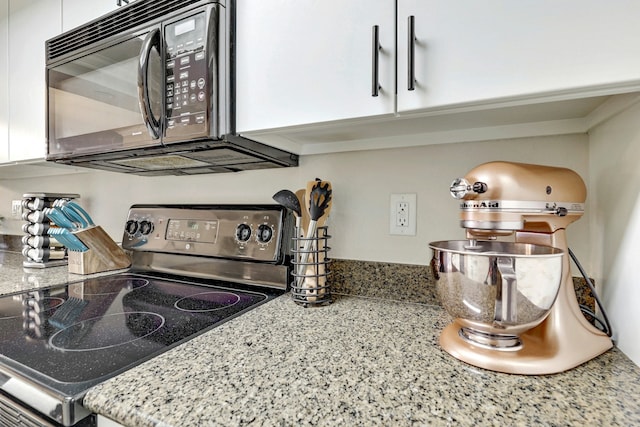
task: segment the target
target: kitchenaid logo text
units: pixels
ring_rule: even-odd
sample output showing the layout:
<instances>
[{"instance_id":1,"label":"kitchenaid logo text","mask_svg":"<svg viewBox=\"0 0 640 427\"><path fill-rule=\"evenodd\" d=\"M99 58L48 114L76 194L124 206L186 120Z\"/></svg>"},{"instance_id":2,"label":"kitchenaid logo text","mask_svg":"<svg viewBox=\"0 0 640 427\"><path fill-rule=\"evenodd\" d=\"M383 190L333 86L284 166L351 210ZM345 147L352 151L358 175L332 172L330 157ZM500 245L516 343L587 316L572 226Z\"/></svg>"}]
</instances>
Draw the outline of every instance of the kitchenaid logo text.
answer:
<instances>
[{"instance_id":1,"label":"kitchenaid logo text","mask_svg":"<svg viewBox=\"0 0 640 427\"><path fill-rule=\"evenodd\" d=\"M462 202L460 207L464 209L473 208L500 208L500 202L496 201L465 201L467 202Z\"/></svg>"}]
</instances>

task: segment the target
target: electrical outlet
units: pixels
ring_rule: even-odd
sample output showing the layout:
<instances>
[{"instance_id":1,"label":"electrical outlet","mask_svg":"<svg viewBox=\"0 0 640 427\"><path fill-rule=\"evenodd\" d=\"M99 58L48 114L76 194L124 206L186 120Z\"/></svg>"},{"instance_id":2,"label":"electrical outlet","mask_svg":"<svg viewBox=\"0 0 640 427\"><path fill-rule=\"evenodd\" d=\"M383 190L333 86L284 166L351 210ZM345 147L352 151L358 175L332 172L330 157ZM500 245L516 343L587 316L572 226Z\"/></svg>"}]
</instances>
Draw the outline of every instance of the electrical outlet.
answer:
<instances>
[{"instance_id":1,"label":"electrical outlet","mask_svg":"<svg viewBox=\"0 0 640 427\"><path fill-rule=\"evenodd\" d=\"M409 223L409 203L405 201L401 201L396 204L396 227L404 227L402 228L408 227Z\"/></svg>"},{"instance_id":2,"label":"electrical outlet","mask_svg":"<svg viewBox=\"0 0 640 427\"><path fill-rule=\"evenodd\" d=\"M12 200L11 216L15 219L20 219L22 214L22 201L20 200Z\"/></svg>"},{"instance_id":3,"label":"electrical outlet","mask_svg":"<svg viewBox=\"0 0 640 427\"><path fill-rule=\"evenodd\" d=\"M390 234L396 235L416 236L416 224L417 220L416 215L416 205L417 195L414 193L406 193L404 194L391 194L390 201Z\"/></svg>"}]
</instances>

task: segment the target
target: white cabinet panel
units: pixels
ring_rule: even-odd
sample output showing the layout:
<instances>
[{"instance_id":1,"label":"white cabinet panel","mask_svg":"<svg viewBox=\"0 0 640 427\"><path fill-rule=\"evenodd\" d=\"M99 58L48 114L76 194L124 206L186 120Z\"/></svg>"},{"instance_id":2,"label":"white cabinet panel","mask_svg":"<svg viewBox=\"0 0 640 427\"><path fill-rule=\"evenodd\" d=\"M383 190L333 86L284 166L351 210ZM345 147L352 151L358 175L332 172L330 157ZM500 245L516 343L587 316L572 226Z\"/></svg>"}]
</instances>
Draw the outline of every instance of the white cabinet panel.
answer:
<instances>
[{"instance_id":1,"label":"white cabinet panel","mask_svg":"<svg viewBox=\"0 0 640 427\"><path fill-rule=\"evenodd\" d=\"M0 162L4 162L8 161L9 152L8 141L8 122L9 118L8 105L8 0L0 0Z\"/></svg>"},{"instance_id":2,"label":"white cabinet panel","mask_svg":"<svg viewBox=\"0 0 640 427\"><path fill-rule=\"evenodd\" d=\"M10 145L9 157L11 161L34 159L43 159L46 153L45 110L46 87L45 82L45 41L61 32L61 9L60 1L46 0L9 0L9 113L10 117L9 132Z\"/></svg>"},{"instance_id":3,"label":"white cabinet panel","mask_svg":"<svg viewBox=\"0 0 640 427\"><path fill-rule=\"evenodd\" d=\"M398 0L398 112L518 96L528 96L557 91L567 91L640 79L640 27L637 22L640 11L640 2L633 0L602 1L598 0L486 0ZM415 59L416 91L407 91L408 59L408 18L412 14L415 18Z\"/></svg>"},{"instance_id":4,"label":"white cabinet panel","mask_svg":"<svg viewBox=\"0 0 640 427\"><path fill-rule=\"evenodd\" d=\"M295 129L313 129L330 134L331 141L339 141L341 131L345 139L358 139L349 129L348 124L363 125L362 118L387 120L392 115L408 115L418 119L442 111L464 111L567 100L635 91L640 87L640 26L635 22L640 13L640 0L622 0L606 2L599 0L406 0L390 1L286 1L240 0L238 15L238 130L277 138L278 132L293 144L302 142L290 137ZM380 79L383 90L380 99L370 97L371 47L370 27L379 24L382 45ZM415 21L414 90L409 90L409 15ZM389 36L390 21L397 11L396 32ZM393 88L397 82L397 97Z\"/></svg>"},{"instance_id":5,"label":"white cabinet panel","mask_svg":"<svg viewBox=\"0 0 640 427\"><path fill-rule=\"evenodd\" d=\"M89 1L85 0L62 0L62 31L64 32L70 30L95 19L117 8L116 0L93 0Z\"/></svg>"},{"instance_id":6,"label":"white cabinet panel","mask_svg":"<svg viewBox=\"0 0 640 427\"><path fill-rule=\"evenodd\" d=\"M296 0L239 0L237 14L237 129L242 132L246 131L394 113L395 104L395 0ZM379 69L380 95L372 97L372 28L378 24L380 44Z\"/></svg>"}]
</instances>

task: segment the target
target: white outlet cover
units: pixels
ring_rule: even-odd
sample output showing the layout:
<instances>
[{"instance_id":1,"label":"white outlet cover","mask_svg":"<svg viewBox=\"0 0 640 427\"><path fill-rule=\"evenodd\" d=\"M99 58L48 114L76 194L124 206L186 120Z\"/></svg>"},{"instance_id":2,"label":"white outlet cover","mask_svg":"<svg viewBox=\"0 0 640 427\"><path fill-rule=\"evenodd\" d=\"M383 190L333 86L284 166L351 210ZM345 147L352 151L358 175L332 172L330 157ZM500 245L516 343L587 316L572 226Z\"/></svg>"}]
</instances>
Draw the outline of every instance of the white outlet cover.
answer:
<instances>
[{"instance_id":1,"label":"white outlet cover","mask_svg":"<svg viewBox=\"0 0 640 427\"><path fill-rule=\"evenodd\" d=\"M391 194L389 206L390 206L390 218L389 222L390 226L390 234L393 235L416 236L416 229L417 219L416 215L417 209L417 193L397 193ZM400 202L408 203L408 217L406 226L397 226L397 207Z\"/></svg>"}]
</instances>

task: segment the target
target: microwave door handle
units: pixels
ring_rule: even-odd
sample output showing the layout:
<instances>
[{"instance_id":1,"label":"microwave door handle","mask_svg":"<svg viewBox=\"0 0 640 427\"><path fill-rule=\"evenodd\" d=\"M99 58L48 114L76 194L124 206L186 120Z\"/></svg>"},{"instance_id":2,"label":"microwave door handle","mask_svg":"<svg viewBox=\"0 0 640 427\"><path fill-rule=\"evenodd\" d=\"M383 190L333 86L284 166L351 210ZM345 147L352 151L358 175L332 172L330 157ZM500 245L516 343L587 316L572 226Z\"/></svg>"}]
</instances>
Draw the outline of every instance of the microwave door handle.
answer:
<instances>
[{"instance_id":1,"label":"microwave door handle","mask_svg":"<svg viewBox=\"0 0 640 427\"><path fill-rule=\"evenodd\" d=\"M151 107L148 84L149 57L154 46L157 46L158 53L160 50L160 30L156 28L149 33L146 37L141 48L138 67L138 98L144 122L146 124L149 134L154 139L160 139L160 121L154 117Z\"/></svg>"}]
</instances>

